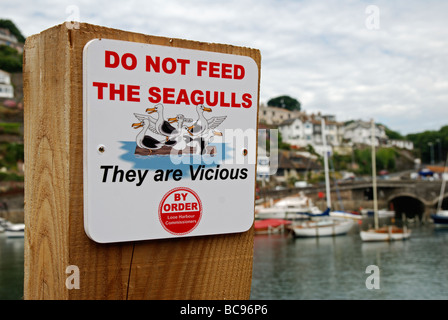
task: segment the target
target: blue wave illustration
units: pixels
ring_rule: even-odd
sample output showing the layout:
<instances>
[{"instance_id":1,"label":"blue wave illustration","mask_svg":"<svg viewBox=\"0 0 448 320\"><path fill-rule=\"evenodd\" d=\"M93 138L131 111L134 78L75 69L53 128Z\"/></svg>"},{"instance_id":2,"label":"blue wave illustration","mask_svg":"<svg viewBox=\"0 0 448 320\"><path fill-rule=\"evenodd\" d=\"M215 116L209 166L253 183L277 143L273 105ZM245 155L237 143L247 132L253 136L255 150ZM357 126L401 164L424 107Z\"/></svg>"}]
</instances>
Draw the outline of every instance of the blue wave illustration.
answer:
<instances>
[{"instance_id":1,"label":"blue wave illustration","mask_svg":"<svg viewBox=\"0 0 448 320\"><path fill-rule=\"evenodd\" d=\"M134 141L119 141L122 145L120 149L126 152L120 156L120 159L132 163L134 169L152 170L153 171L161 169L162 170L172 169L173 170L180 169L183 173L183 177L190 177L190 164L195 170L198 166L202 165L206 167L215 167L216 165L224 163L226 159L230 157L233 151L229 143L210 143L209 146L216 146L217 154L213 156L207 155L186 154L177 156L163 155L158 155L144 156L135 154L136 142Z\"/></svg>"}]
</instances>

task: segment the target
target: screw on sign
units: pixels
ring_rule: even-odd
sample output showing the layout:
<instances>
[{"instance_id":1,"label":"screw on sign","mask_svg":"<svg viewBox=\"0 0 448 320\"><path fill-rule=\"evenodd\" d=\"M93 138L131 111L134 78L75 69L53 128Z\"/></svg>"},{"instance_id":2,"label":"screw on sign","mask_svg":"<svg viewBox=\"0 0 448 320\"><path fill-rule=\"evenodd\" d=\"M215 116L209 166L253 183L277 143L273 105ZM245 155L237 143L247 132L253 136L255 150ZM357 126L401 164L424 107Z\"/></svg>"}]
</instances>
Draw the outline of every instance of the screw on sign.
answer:
<instances>
[{"instance_id":1,"label":"screw on sign","mask_svg":"<svg viewBox=\"0 0 448 320\"><path fill-rule=\"evenodd\" d=\"M159 205L159 219L164 229L169 232L176 235L184 235L189 233L195 229L201 220L202 212L202 204L198 195L191 189L184 187L180 187L171 190L163 197Z\"/></svg>"}]
</instances>

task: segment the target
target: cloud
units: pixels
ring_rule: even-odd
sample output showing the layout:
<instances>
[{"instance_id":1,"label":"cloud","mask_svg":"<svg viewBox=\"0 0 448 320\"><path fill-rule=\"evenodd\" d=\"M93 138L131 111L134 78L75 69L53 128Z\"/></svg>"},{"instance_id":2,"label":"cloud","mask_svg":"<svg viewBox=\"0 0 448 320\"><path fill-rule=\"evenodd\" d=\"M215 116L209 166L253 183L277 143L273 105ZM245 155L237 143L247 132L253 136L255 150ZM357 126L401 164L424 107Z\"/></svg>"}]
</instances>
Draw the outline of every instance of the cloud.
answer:
<instances>
[{"instance_id":1,"label":"cloud","mask_svg":"<svg viewBox=\"0 0 448 320\"><path fill-rule=\"evenodd\" d=\"M375 5L378 10L379 29L368 30L365 21L372 15L365 12L370 3L337 0L329 1L262 0L258 1L236 0L228 1L182 0L130 1L58 1L42 0L36 1L14 0L3 5L2 16L13 20L27 37L66 20L69 15L66 10L71 4L78 7L81 21L134 32L208 42L224 43L261 49L262 54L261 101L266 103L270 98L285 94L301 100L303 110L333 114L341 121L360 118L366 120L372 118L403 134L427 130L436 130L447 124L448 114L447 80L448 68L448 33L445 20L448 4L444 1L376 1Z\"/></svg>"}]
</instances>

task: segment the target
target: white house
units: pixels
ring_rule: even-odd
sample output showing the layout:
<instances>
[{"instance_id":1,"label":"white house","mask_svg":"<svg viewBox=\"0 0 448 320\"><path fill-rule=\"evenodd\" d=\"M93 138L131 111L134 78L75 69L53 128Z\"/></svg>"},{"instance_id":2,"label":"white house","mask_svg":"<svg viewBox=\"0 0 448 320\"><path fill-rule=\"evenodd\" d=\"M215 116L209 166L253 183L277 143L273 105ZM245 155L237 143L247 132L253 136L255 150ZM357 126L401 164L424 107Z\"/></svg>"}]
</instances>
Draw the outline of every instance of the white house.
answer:
<instances>
[{"instance_id":1,"label":"white house","mask_svg":"<svg viewBox=\"0 0 448 320\"><path fill-rule=\"evenodd\" d=\"M359 120L357 120L345 126L343 135L344 139L349 141L354 144L363 144L372 145L372 134L371 123ZM388 138L385 132L384 126L380 125L375 125L374 132L375 137L374 142L375 146L385 144Z\"/></svg>"},{"instance_id":2,"label":"white house","mask_svg":"<svg viewBox=\"0 0 448 320\"><path fill-rule=\"evenodd\" d=\"M261 103L259 111L259 122L269 125L278 125L287 120L292 119L296 117L301 113L298 111L290 111L286 109L277 107L266 106Z\"/></svg>"},{"instance_id":3,"label":"white house","mask_svg":"<svg viewBox=\"0 0 448 320\"><path fill-rule=\"evenodd\" d=\"M10 74L2 70L0 70L0 98L13 98L14 96L14 92L13 87L11 84L11 79Z\"/></svg>"},{"instance_id":4,"label":"white house","mask_svg":"<svg viewBox=\"0 0 448 320\"><path fill-rule=\"evenodd\" d=\"M292 118L294 119L289 119L282 122L279 126L279 130L282 136L284 142L300 146L306 145L304 141L304 124L300 118Z\"/></svg>"},{"instance_id":5,"label":"white house","mask_svg":"<svg viewBox=\"0 0 448 320\"><path fill-rule=\"evenodd\" d=\"M389 145L402 149L413 150L414 146L412 141L404 140L395 140L391 139L389 140L388 141Z\"/></svg>"},{"instance_id":6,"label":"white house","mask_svg":"<svg viewBox=\"0 0 448 320\"><path fill-rule=\"evenodd\" d=\"M306 115L305 113L301 113L298 117L286 120L279 125L279 130L282 135L283 141L292 145L299 147L305 147L310 144L314 148L316 152L323 155L324 149L322 135L322 117L325 121L325 127L327 148L327 152L331 152L332 148L340 145L342 140L340 133L341 124L335 121L335 117L331 115L327 115L323 116L319 114Z\"/></svg>"}]
</instances>

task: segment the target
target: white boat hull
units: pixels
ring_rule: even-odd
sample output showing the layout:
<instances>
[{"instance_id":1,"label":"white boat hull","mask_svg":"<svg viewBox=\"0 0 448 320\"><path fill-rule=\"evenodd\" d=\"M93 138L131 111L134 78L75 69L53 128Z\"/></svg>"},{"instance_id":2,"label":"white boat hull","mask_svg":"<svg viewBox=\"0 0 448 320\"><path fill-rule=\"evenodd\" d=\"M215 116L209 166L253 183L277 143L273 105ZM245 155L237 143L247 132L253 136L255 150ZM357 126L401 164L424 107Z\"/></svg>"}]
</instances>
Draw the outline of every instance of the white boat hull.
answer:
<instances>
[{"instance_id":1,"label":"white boat hull","mask_svg":"<svg viewBox=\"0 0 448 320\"><path fill-rule=\"evenodd\" d=\"M25 224L21 223L14 224L12 223L7 223L4 228L5 228L5 232L4 230L5 235L9 238L23 238L24 236L24 234Z\"/></svg>"},{"instance_id":2,"label":"white boat hull","mask_svg":"<svg viewBox=\"0 0 448 320\"><path fill-rule=\"evenodd\" d=\"M320 237L342 235L348 233L354 224L354 221L350 219L339 220L333 219L327 219L319 221L311 221L303 223L290 227L293 232L295 237Z\"/></svg>"},{"instance_id":3,"label":"white boat hull","mask_svg":"<svg viewBox=\"0 0 448 320\"><path fill-rule=\"evenodd\" d=\"M335 217L351 219L358 220L362 220L362 216L358 214L354 214L349 212L339 211L331 211L330 214L330 216Z\"/></svg>"},{"instance_id":4,"label":"white boat hull","mask_svg":"<svg viewBox=\"0 0 448 320\"><path fill-rule=\"evenodd\" d=\"M307 196L301 195L297 197L287 197L280 200L276 203L270 207L256 209L255 218L258 219L278 219L293 220L308 219L310 215L318 215L322 213L318 207L313 205L311 200Z\"/></svg>"},{"instance_id":5,"label":"white boat hull","mask_svg":"<svg viewBox=\"0 0 448 320\"><path fill-rule=\"evenodd\" d=\"M395 217L395 211L389 210L378 210L378 212L377 213L379 218L391 218ZM362 209L360 213L364 216L374 216L374 213L372 209Z\"/></svg>"},{"instance_id":6,"label":"white boat hull","mask_svg":"<svg viewBox=\"0 0 448 320\"><path fill-rule=\"evenodd\" d=\"M24 231L14 231L6 230L5 233L6 237L11 238L23 238L24 236Z\"/></svg>"},{"instance_id":7,"label":"white boat hull","mask_svg":"<svg viewBox=\"0 0 448 320\"><path fill-rule=\"evenodd\" d=\"M261 211L256 213L255 218L258 219L284 219L286 220L304 219L309 217L304 213L292 212L284 210L285 209L271 208L274 210L267 210Z\"/></svg>"},{"instance_id":8,"label":"white boat hull","mask_svg":"<svg viewBox=\"0 0 448 320\"><path fill-rule=\"evenodd\" d=\"M409 239L412 231L408 230L400 233L386 232L377 232L374 230L368 230L366 231L361 231L360 234L362 241L397 241Z\"/></svg>"}]
</instances>

